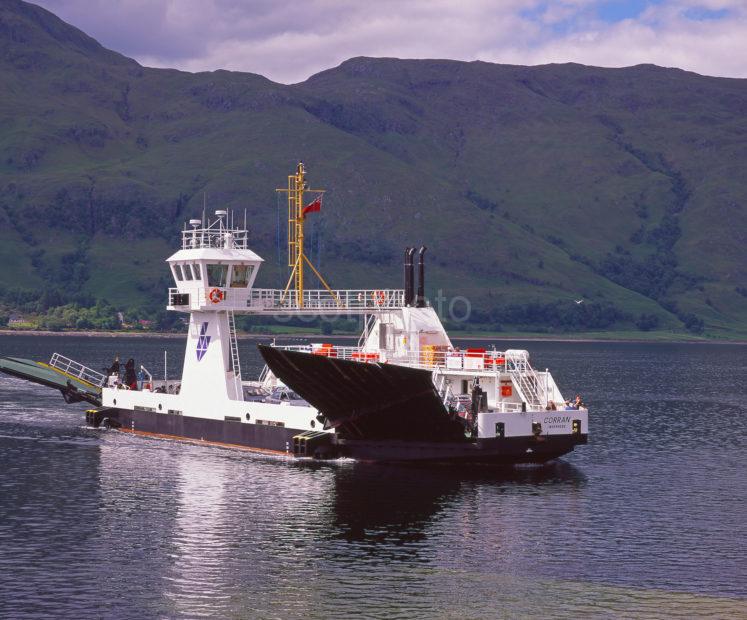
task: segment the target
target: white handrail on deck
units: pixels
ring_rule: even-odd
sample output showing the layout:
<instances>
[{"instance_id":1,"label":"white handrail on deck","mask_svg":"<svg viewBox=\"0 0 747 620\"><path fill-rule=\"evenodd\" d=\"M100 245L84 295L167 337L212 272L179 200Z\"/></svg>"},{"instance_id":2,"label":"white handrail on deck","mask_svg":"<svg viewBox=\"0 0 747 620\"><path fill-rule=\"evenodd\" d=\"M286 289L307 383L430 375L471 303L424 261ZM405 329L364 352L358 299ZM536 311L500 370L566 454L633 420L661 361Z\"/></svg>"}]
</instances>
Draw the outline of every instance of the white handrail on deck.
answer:
<instances>
[{"instance_id":1,"label":"white handrail on deck","mask_svg":"<svg viewBox=\"0 0 747 620\"><path fill-rule=\"evenodd\" d=\"M277 346L277 349L325 355L347 360L373 362L386 362L432 370L438 368L450 370L495 370L505 372L516 371L529 374L535 373L527 359L516 361L509 352L496 351L442 350L423 350L419 352L400 353L381 351L369 351L365 347L357 346L286 345L288 346Z\"/></svg>"},{"instance_id":2,"label":"white handrail on deck","mask_svg":"<svg viewBox=\"0 0 747 620\"><path fill-rule=\"evenodd\" d=\"M339 290L313 289L304 291L303 296L299 298L294 290L284 291L280 289L245 289L226 287L211 287L197 287L181 291L177 288L169 288L169 307L196 309L208 307L219 310L279 312L306 312L313 313L377 311L396 309L404 306L404 289L361 289ZM184 296L188 296L188 303L184 304ZM221 294L210 295L217 289Z\"/></svg>"},{"instance_id":3,"label":"white handrail on deck","mask_svg":"<svg viewBox=\"0 0 747 620\"><path fill-rule=\"evenodd\" d=\"M100 387L104 385L106 381L105 375L85 366L80 363L54 352L48 365L66 374L86 382Z\"/></svg>"}]
</instances>

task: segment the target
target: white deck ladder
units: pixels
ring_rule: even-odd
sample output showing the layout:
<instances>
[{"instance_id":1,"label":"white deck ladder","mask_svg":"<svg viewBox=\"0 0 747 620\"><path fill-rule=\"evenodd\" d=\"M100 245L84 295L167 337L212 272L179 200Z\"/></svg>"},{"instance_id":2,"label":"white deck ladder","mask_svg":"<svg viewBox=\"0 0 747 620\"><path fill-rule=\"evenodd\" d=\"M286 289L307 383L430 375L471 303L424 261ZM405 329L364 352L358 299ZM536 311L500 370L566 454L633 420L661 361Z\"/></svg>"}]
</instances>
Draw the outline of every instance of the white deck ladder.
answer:
<instances>
[{"instance_id":1,"label":"white deck ladder","mask_svg":"<svg viewBox=\"0 0 747 620\"><path fill-rule=\"evenodd\" d=\"M230 354L231 364L231 371L233 372L236 390L236 400L243 400L243 392L241 371L237 335L235 323L235 318L233 310L228 310L227 314L229 330Z\"/></svg>"},{"instance_id":2,"label":"white deck ladder","mask_svg":"<svg viewBox=\"0 0 747 620\"><path fill-rule=\"evenodd\" d=\"M457 398L453 393L450 386L450 381L445 374L441 372L440 367L436 367L432 375L432 379L438 393L441 398L443 403L446 408L450 406L456 406L457 402Z\"/></svg>"},{"instance_id":3,"label":"white deck ladder","mask_svg":"<svg viewBox=\"0 0 747 620\"><path fill-rule=\"evenodd\" d=\"M539 389L539 377L532 367L526 361L514 360L507 360L507 368L509 373L518 389L520 395L527 405L536 408L543 408L546 404L540 394Z\"/></svg>"},{"instance_id":4,"label":"white deck ladder","mask_svg":"<svg viewBox=\"0 0 747 620\"><path fill-rule=\"evenodd\" d=\"M363 317L364 329L358 341L358 349L363 348L375 324L376 318L377 318L375 314L370 314Z\"/></svg>"}]
</instances>

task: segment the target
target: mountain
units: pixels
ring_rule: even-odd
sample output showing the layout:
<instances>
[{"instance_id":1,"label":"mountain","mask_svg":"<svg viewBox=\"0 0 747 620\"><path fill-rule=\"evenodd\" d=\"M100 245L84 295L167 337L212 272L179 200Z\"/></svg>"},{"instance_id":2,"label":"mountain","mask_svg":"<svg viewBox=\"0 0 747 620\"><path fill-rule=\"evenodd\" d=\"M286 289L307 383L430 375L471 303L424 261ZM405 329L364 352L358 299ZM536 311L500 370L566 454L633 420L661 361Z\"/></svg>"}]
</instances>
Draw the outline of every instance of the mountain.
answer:
<instances>
[{"instance_id":1,"label":"mountain","mask_svg":"<svg viewBox=\"0 0 747 620\"><path fill-rule=\"evenodd\" d=\"M42 8L17 0L4 0L0 7L0 255L0 297L8 304L27 302L53 290L58 299L105 298L122 309L163 306L168 274L162 260L173 251L183 220L224 206L248 213L255 248L267 260L258 284L275 287L284 279L276 233L286 208L275 195L298 160L305 161L314 185L327 188L322 215L311 220L312 252L335 287L401 286L401 252L406 245L428 245L428 293L435 304L439 290L458 315L469 299L472 323L561 329L612 328L687 330L723 337L747 335L747 179L741 170L747 158L747 80L715 78L647 65L612 70L573 64L526 67L474 62L354 58L296 85L280 85L254 74L220 71L193 74L146 67L110 50Z\"/></svg>"}]
</instances>

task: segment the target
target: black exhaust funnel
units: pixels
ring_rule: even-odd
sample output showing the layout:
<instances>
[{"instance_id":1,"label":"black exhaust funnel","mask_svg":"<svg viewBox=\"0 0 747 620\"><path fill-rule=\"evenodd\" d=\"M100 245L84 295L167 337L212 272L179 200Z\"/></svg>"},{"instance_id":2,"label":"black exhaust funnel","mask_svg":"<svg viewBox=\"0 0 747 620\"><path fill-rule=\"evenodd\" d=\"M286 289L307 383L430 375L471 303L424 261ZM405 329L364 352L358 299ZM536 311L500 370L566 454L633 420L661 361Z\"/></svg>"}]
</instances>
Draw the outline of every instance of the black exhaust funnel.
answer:
<instances>
[{"instance_id":1,"label":"black exhaust funnel","mask_svg":"<svg viewBox=\"0 0 747 620\"><path fill-rule=\"evenodd\" d=\"M405 306L409 306L413 305L415 296L414 273L414 269L413 256L416 250L416 248L407 247L405 251L404 273L405 293L404 302Z\"/></svg>"},{"instance_id":2,"label":"black exhaust funnel","mask_svg":"<svg viewBox=\"0 0 747 620\"><path fill-rule=\"evenodd\" d=\"M405 260L404 264L405 270L405 305L409 307L412 288L412 253L413 248L409 247L405 247Z\"/></svg>"},{"instance_id":3,"label":"black exhaust funnel","mask_svg":"<svg viewBox=\"0 0 747 620\"><path fill-rule=\"evenodd\" d=\"M424 290L425 280L425 273L424 258L427 247L422 245L419 251L418 278L418 285L416 307L421 308L426 307Z\"/></svg>"}]
</instances>

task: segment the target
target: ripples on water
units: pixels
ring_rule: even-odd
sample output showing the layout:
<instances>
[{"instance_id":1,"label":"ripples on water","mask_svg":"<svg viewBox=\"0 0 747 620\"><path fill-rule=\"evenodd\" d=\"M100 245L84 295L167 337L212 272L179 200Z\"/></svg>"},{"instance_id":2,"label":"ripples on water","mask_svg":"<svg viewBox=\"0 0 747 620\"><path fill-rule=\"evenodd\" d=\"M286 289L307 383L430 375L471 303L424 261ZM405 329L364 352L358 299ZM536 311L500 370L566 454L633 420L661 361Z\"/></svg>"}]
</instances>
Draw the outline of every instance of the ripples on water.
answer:
<instances>
[{"instance_id":1,"label":"ripples on water","mask_svg":"<svg viewBox=\"0 0 747 620\"><path fill-rule=\"evenodd\" d=\"M740 390L747 377L744 346L718 346L534 343L527 345L539 367L549 366L566 392L581 391L592 407L592 443L548 467L513 469L299 463L237 451L143 438L83 428L82 406L67 406L56 393L0 375L0 617L135 618L166 617L271 618L304 617L627 617L747 617L747 567L745 563L745 407ZM182 342L65 339L61 340L0 338L0 354L42 357L57 349L102 367L116 346L126 358L130 349L155 373L165 345L176 369ZM258 360L243 344L246 372L256 372Z\"/></svg>"}]
</instances>

